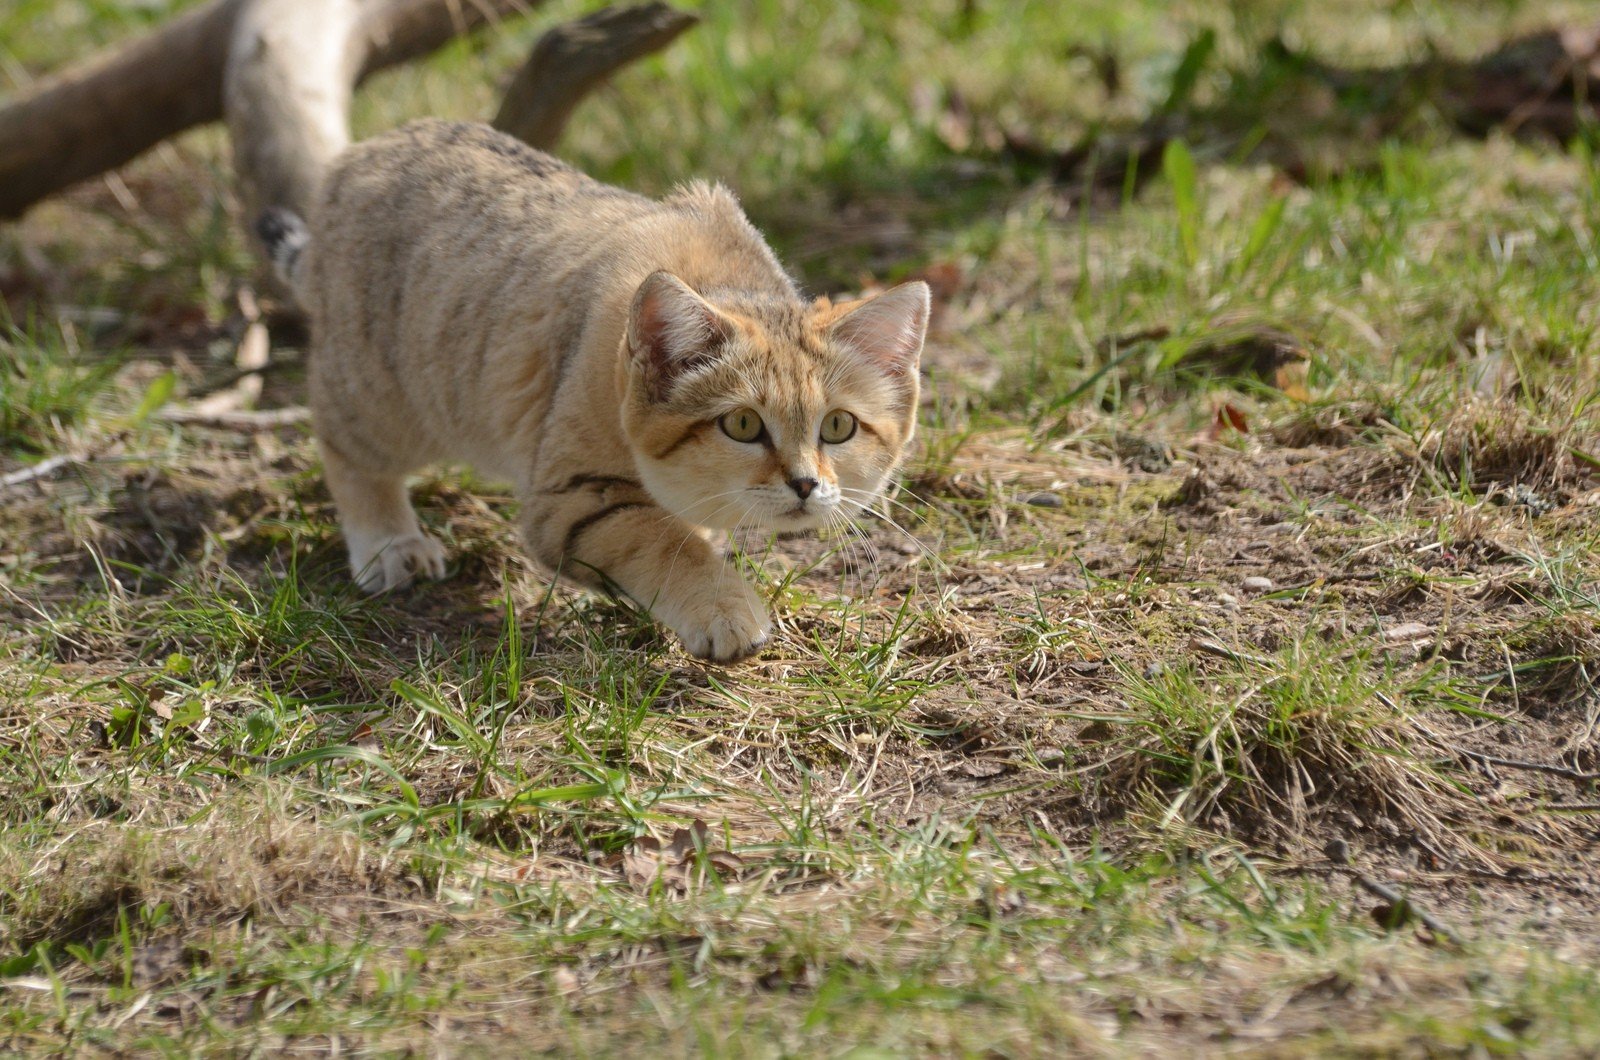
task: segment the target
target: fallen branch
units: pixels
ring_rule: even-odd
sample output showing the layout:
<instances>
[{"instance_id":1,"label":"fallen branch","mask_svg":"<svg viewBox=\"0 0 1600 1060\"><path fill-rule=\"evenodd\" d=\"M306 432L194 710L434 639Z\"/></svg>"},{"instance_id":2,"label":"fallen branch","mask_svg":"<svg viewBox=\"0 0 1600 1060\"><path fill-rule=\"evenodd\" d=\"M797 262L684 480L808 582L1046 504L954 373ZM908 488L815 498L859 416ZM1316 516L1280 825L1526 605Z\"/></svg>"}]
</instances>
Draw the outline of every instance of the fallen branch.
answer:
<instances>
[{"instance_id":1,"label":"fallen branch","mask_svg":"<svg viewBox=\"0 0 1600 1060\"><path fill-rule=\"evenodd\" d=\"M374 36L376 0L252 0L239 14L224 79L223 96L245 216L252 223L265 207L284 207L304 217L332 159L350 142L349 107L352 90L381 41ZM640 7L603 11L547 31L518 72L496 120L496 125L538 147L552 147L582 97L627 62L663 47L698 19L654 2ZM404 0L406 6L418 10L423 0Z\"/></svg>"},{"instance_id":2,"label":"fallen branch","mask_svg":"<svg viewBox=\"0 0 1600 1060\"><path fill-rule=\"evenodd\" d=\"M308 422L310 418L310 410L303 406L288 406L283 408L263 410L208 411L203 409L178 407L162 409L155 415L158 419L175 424L208 427L244 433L276 429Z\"/></svg>"},{"instance_id":3,"label":"fallen branch","mask_svg":"<svg viewBox=\"0 0 1600 1060\"><path fill-rule=\"evenodd\" d=\"M634 7L606 9L556 27L542 35L512 79L492 125L539 149L553 149L577 104L624 65L662 49L699 21L698 16L673 9L665 3L653 2Z\"/></svg>"},{"instance_id":4,"label":"fallen branch","mask_svg":"<svg viewBox=\"0 0 1600 1060\"><path fill-rule=\"evenodd\" d=\"M179 16L144 37L39 80L0 112L0 217L17 217L34 203L77 182L111 170L186 129L222 118L224 71L240 17L252 0L214 0ZM529 10L541 0L341 0L307 6L320 16L332 17L343 4L359 13L359 38L350 54L352 83L358 83L377 71L431 53L446 42L493 19Z\"/></svg>"}]
</instances>

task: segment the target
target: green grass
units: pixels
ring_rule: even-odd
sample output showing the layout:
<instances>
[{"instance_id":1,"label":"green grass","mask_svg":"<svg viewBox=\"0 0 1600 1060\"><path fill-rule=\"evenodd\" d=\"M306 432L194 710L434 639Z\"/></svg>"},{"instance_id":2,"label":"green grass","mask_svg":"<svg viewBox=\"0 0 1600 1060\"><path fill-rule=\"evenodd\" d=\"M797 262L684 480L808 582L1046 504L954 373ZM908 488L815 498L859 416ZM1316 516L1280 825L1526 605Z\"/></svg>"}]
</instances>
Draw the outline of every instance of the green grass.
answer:
<instances>
[{"instance_id":1,"label":"green grass","mask_svg":"<svg viewBox=\"0 0 1600 1060\"><path fill-rule=\"evenodd\" d=\"M751 665L719 670L688 661L635 609L553 588L519 556L505 492L456 468L424 475L418 506L453 549L446 582L381 601L353 591L310 438L300 427L240 433L163 419L228 376L255 270L228 185L226 142L201 130L127 168L116 192L90 181L0 233L0 475L71 459L0 494L0 1041L13 1051L486 1051L737 1055L1350 1054L1589 1055L1600 1047L1592 879L1598 576L1593 140L1462 139L1427 99L1327 92L1303 62L1398 64L1440 46L1463 56L1574 12L1560 5L1196 4L903 3L702 5L702 25L583 104L560 150L598 176L657 194L694 175L725 180L808 287L833 294L915 274L945 278L918 450L891 505L855 538L740 543L781 622L773 646ZM590 7L565 0L372 83L355 108L362 135L422 113L481 118L542 26ZM185 5L0 3L0 74L11 87ZM1098 130L1106 159L1152 114L1183 129L1142 172L1055 184L1040 157L995 146L1001 131L1048 153ZM1454 928L1460 945L1384 919L1355 873L1391 884ZM303 402L303 359L282 330L261 404Z\"/></svg>"},{"instance_id":2,"label":"green grass","mask_svg":"<svg viewBox=\"0 0 1600 1060\"><path fill-rule=\"evenodd\" d=\"M0 448L9 453L36 454L55 447L61 435L81 418L96 395L105 389L117 365L114 357L87 358L74 331L65 327L11 325L0 339Z\"/></svg>"}]
</instances>

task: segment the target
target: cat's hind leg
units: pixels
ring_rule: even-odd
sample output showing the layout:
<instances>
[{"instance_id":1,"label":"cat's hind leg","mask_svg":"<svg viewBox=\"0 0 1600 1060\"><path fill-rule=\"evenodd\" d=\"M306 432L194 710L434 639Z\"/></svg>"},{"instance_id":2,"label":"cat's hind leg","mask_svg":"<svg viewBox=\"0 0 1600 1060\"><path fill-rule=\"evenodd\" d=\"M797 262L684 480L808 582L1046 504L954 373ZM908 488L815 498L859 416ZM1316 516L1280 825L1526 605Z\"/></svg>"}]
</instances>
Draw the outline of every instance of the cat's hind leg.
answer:
<instances>
[{"instance_id":1,"label":"cat's hind leg","mask_svg":"<svg viewBox=\"0 0 1600 1060\"><path fill-rule=\"evenodd\" d=\"M326 482L334 501L346 541L353 576L364 591L375 594L403 587L417 577L439 579L445 574L445 549L422 530L408 498L403 473L367 470L340 452L338 448L324 439L321 443Z\"/></svg>"}]
</instances>

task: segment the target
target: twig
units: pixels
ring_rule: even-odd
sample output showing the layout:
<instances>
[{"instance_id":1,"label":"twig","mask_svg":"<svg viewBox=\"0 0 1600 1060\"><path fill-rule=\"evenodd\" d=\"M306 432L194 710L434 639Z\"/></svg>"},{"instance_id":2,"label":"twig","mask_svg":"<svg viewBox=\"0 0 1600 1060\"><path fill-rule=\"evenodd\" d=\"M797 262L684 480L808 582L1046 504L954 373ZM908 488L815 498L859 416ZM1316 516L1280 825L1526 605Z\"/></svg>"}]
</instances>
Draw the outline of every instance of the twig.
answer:
<instances>
[{"instance_id":1,"label":"twig","mask_svg":"<svg viewBox=\"0 0 1600 1060\"><path fill-rule=\"evenodd\" d=\"M1538 809L1545 811L1592 812L1600 812L1600 802L1554 802L1540 805Z\"/></svg>"},{"instance_id":2,"label":"twig","mask_svg":"<svg viewBox=\"0 0 1600 1060\"><path fill-rule=\"evenodd\" d=\"M194 401L191 407L195 413L210 416L251 408L260 397L264 386L262 373L269 365L270 341L266 325L261 321L259 309L252 288L240 287L238 300L246 325L235 354L236 378L230 386L217 389L202 399Z\"/></svg>"},{"instance_id":3,"label":"twig","mask_svg":"<svg viewBox=\"0 0 1600 1060\"><path fill-rule=\"evenodd\" d=\"M1325 852L1334 864L1345 869L1354 883L1362 889L1388 903L1395 914L1397 920L1414 919L1426 927L1437 937L1459 946L1463 940L1457 932L1396 889L1369 876L1352 864L1348 844L1341 838L1335 838L1328 843Z\"/></svg>"},{"instance_id":4,"label":"twig","mask_svg":"<svg viewBox=\"0 0 1600 1060\"><path fill-rule=\"evenodd\" d=\"M1593 781L1600 780L1600 772L1586 772L1563 766L1503 758L1471 750L1441 741L1442 746L1455 753L1491 765L1514 769L1551 774L1579 781Z\"/></svg>"},{"instance_id":5,"label":"twig","mask_svg":"<svg viewBox=\"0 0 1600 1060\"><path fill-rule=\"evenodd\" d=\"M0 491L16 487L48 476L63 467L92 459L89 455L60 454L41 461L37 464L8 473L0 477Z\"/></svg>"},{"instance_id":6,"label":"twig","mask_svg":"<svg viewBox=\"0 0 1600 1060\"><path fill-rule=\"evenodd\" d=\"M165 421L185 425L203 426L242 432L270 430L302 423L310 419L310 410L303 406L288 406L283 408L264 410L243 410L212 412L194 408L167 408L157 413L157 417Z\"/></svg>"},{"instance_id":7,"label":"twig","mask_svg":"<svg viewBox=\"0 0 1600 1060\"><path fill-rule=\"evenodd\" d=\"M1276 595L1303 591L1322 585L1330 585L1339 583L1380 581L1391 576L1403 576L1406 572L1388 570L1363 572L1331 573L1309 580L1276 588L1262 595Z\"/></svg>"},{"instance_id":8,"label":"twig","mask_svg":"<svg viewBox=\"0 0 1600 1060\"><path fill-rule=\"evenodd\" d=\"M1272 666L1272 660L1266 657L1236 650L1218 642L1200 638L1195 638L1190 641L1191 649L1201 653L1236 662L1247 662L1262 666Z\"/></svg>"}]
</instances>

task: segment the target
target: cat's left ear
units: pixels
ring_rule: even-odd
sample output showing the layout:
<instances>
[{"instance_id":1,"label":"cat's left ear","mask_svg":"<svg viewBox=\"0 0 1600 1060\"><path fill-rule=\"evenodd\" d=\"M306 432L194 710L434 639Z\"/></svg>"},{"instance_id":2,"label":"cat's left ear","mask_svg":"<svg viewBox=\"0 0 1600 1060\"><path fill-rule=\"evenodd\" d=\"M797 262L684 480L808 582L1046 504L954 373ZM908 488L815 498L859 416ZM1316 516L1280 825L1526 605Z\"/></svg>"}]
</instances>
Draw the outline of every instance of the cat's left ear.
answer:
<instances>
[{"instance_id":1,"label":"cat's left ear","mask_svg":"<svg viewBox=\"0 0 1600 1060\"><path fill-rule=\"evenodd\" d=\"M865 302L831 325L829 332L835 341L856 351L890 375L899 377L915 375L926 335L931 305L929 286L923 281L912 281L898 286Z\"/></svg>"},{"instance_id":2,"label":"cat's left ear","mask_svg":"<svg viewBox=\"0 0 1600 1060\"><path fill-rule=\"evenodd\" d=\"M673 382L685 372L715 358L718 348L732 336L734 325L676 276L664 271L657 271L646 278L637 291L630 311L627 336L631 356L641 362L655 398L665 397Z\"/></svg>"}]
</instances>

